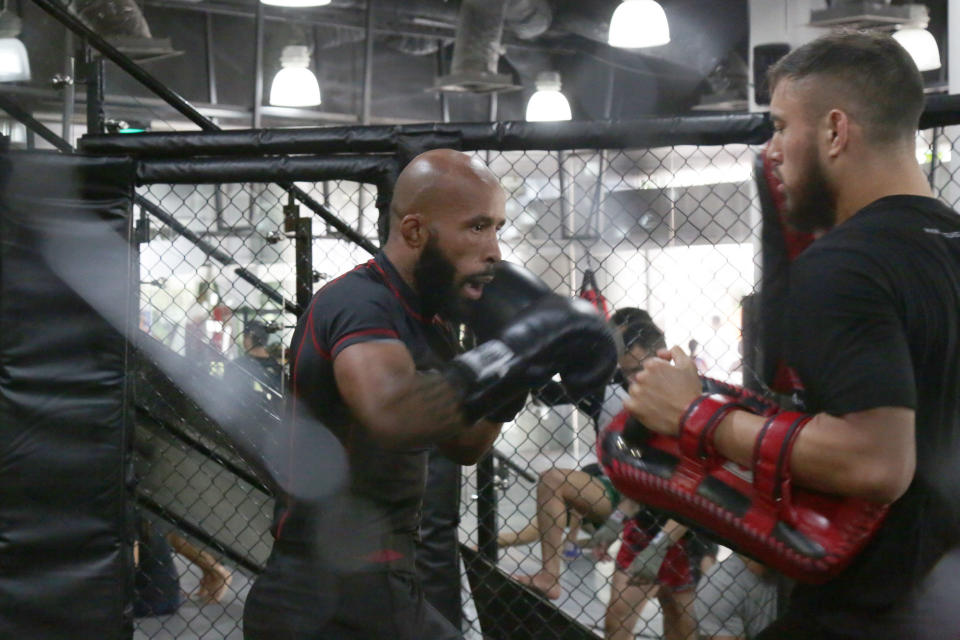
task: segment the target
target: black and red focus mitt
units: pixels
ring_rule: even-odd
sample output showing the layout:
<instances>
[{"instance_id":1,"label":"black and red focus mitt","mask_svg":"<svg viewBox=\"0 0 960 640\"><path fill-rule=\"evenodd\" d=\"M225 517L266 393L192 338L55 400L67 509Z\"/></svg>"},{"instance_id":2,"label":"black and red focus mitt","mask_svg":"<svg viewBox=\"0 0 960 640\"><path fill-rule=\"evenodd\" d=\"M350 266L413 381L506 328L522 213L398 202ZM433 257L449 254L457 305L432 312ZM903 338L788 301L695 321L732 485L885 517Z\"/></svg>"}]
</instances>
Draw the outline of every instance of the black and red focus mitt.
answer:
<instances>
[{"instance_id":1,"label":"black and red focus mitt","mask_svg":"<svg viewBox=\"0 0 960 640\"><path fill-rule=\"evenodd\" d=\"M883 520L888 507L861 499L832 496L792 485L789 461L793 443L812 415L787 411L746 389L704 378L704 393L691 404L682 419L680 437L668 437L648 430L622 411L601 433L598 443L598 456L608 477L623 494L638 502L666 511L678 519L706 528L731 547L797 580L814 583L825 582L843 570L866 544ZM731 410L744 410L768 418L757 438L750 469L721 457L712 445L712 433Z\"/></svg>"}]
</instances>

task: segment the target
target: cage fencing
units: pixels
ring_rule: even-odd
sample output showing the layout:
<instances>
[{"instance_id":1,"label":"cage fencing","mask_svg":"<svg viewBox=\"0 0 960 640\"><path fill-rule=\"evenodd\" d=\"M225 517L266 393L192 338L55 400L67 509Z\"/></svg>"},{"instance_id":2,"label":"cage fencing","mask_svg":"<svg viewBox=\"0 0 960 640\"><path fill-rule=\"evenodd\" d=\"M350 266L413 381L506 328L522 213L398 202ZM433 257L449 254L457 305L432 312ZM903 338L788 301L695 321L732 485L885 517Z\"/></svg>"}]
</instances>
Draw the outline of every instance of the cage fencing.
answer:
<instances>
[{"instance_id":1,"label":"cage fencing","mask_svg":"<svg viewBox=\"0 0 960 640\"><path fill-rule=\"evenodd\" d=\"M467 638L538 637L561 624L564 637L665 638L752 634L776 615L778 576L712 541L707 531L684 531L664 516L622 500L595 470L596 428L618 411L622 390L612 383L594 411L544 392L533 394L524 410L504 428L491 457L463 471L458 532L462 550L463 627ZM591 277L611 310L644 309L669 343L693 352L702 374L754 387L758 382L754 345L745 333L744 307L756 292L760 275L761 207L752 171L760 145L747 134L742 142L679 144L593 148L581 143L566 149L477 148L473 152L493 169L507 193L507 224L500 237L503 258L526 266L561 295L577 296ZM141 262L140 330L212 379L224 379L240 367L268 409L262 428L272 430L284 398L286 353L296 318L296 235L288 220L310 212L291 212L285 190L275 185L254 183L150 184L138 193L168 214L162 221L145 210L139 238ZM138 504L171 547L180 587L207 595L232 575L219 604L189 600L173 612L138 618L137 638L241 638L241 606L250 582L269 554L272 501L268 487L204 423L203 411L147 371L138 372ZM332 179L299 185L371 243L377 241L377 189L364 182ZM368 258L368 252L315 219L310 244L313 289ZM952 205L958 201L952 154L958 136L950 128L927 128L918 135L918 161L927 165L938 195ZM633 561L660 530L680 541L655 559L655 572ZM625 538L620 534L622 516L634 522Z\"/></svg>"}]
</instances>

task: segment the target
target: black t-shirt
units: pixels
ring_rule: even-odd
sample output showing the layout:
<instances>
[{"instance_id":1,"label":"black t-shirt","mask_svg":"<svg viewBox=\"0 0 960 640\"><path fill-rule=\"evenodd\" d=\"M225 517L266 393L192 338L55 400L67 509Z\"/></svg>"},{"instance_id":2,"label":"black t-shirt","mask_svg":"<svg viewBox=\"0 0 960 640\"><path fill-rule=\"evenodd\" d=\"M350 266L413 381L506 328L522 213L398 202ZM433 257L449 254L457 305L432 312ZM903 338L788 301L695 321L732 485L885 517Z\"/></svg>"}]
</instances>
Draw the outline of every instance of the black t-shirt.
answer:
<instances>
[{"instance_id":1,"label":"black t-shirt","mask_svg":"<svg viewBox=\"0 0 960 640\"><path fill-rule=\"evenodd\" d=\"M818 240L792 264L788 310L788 357L805 387L807 410L838 415L886 406L912 408L916 413L917 470L910 488L892 507L886 520L866 549L841 576L823 586L797 586L794 605L813 614L828 612L835 627L837 620L847 620L849 628L859 628L890 605L901 602L946 551L960 542L960 272L960 216L936 200L913 196L890 196L869 205ZM959 575L953 589L960 595Z\"/></svg>"},{"instance_id":2,"label":"black t-shirt","mask_svg":"<svg viewBox=\"0 0 960 640\"><path fill-rule=\"evenodd\" d=\"M297 402L288 404L288 419L294 422L296 430L319 428L317 420L334 433L344 446L350 464L348 493L317 509L279 500L273 532L278 541L313 544L318 523L327 528L336 520L340 544L350 543L351 553L364 557L391 545L384 536L399 536L412 543L418 532L421 505L426 479L427 448L388 450L377 446L354 420L336 385L333 361L348 346L375 340L397 340L407 347L418 371L436 370L459 350L453 330L436 316L425 316L418 298L382 253L324 286L315 296L299 321L292 340L291 388Z\"/></svg>"}]
</instances>

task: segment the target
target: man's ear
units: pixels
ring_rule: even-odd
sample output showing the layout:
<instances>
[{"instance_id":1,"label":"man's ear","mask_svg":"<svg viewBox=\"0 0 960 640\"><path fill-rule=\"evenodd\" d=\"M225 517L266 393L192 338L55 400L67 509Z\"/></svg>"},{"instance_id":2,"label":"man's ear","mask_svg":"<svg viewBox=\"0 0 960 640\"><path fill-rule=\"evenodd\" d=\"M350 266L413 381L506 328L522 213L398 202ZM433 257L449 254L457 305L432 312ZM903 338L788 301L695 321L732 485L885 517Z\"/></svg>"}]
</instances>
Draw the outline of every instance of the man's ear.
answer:
<instances>
[{"instance_id":1,"label":"man's ear","mask_svg":"<svg viewBox=\"0 0 960 640\"><path fill-rule=\"evenodd\" d=\"M429 237L429 231L422 215L417 213L405 215L400 221L399 228L401 235L408 246L412 248L418 249L425 245Z\"/></svg>"},{"instance_id":2,"label":"man's ear","mask_svg":"<svg viewBox=\"0 0 960 640\"><path fill-rule=\"evenodd\" d=\"M826 116L826 131L827 153L828 157L835 159L841 152L845 151L850 139L851 120L845 111L838 109L831 109Z\"/></svg>"}]
</instances>

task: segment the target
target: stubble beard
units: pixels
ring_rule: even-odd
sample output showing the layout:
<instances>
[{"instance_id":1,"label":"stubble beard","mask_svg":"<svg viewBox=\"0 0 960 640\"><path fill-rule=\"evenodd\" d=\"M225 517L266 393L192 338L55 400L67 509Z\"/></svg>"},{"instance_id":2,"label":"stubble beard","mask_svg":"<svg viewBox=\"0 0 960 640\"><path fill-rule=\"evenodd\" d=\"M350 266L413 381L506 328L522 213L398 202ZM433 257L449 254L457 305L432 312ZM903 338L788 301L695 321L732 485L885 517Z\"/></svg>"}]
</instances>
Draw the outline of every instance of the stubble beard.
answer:
<instances>
[{"instance_id":1,"label":"stubble beard","mask_svg":"<svg viewBox=\"0 0 960 640\"><path fill-rule=\"evenodd\" d=\"M812 148L806 162L803 181L793 191L787 190L785 214L788 223L798 231L810 233L828 230L836 224L836 197L833 189L829 183L822 165Z\"/></svg>"}]
</instances>

